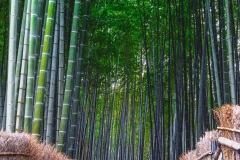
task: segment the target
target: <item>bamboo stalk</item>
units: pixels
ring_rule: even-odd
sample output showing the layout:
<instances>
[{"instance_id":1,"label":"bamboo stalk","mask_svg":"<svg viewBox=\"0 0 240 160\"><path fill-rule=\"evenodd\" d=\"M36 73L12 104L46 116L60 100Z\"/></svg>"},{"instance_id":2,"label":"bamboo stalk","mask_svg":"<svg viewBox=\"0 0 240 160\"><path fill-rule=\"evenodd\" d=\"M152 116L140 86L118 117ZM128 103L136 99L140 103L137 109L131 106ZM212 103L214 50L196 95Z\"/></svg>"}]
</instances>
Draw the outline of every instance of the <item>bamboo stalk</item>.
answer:
<instances>
[{"instance_id":1,"label":"bamboo stalk","mask_svg":"<svg viewBox=\"0 0 240 160\"><path fill-rule=\"evenodd\" d=\"M54 128L54 119L53 121L54 113L54 107L55 95L54 97L55 91L56 82L57 66L57 55L59 38L59 29L58 31L59 25L58 21L59 19L59 8L60 4L58 2L57 7L55 25L54 36L54 40L52 58L51 69L50 73L51 79L50 77L49 94L49 98L47 106L48 106L48 111L46 107L45 110L47 110L48 113L46 114L47 118L46 129L46 143L49 144L53 143L55 138L53 133L54 131L53 126Z\"/></svg>"},{"instance_id":2,"label":"bamboo stalk","mask_svg":"<svg viewBox=\"0 0 240 160\"><path fill-rule=\"evenodd\" d=\"M205 152L204 154L197 158L197 160L200 160L207 156L212 154L212 152L210 151Z\"/></svg>"},{"instance_id":3,"label":"bamboo stalk","mask_svg":"<svg viewBox=\"0 0 240 160\"><path fill-rule=\"evenodd\" d=\"M22 53L18 53L21 54L22 54L21 59L21 66L19 66L20 72L19 78L19 82L16 82L17 86L15 88L17 87L17 90L16 90L18 93L16 97L15 97L17 101L16 108L17 106L16 126L15 127L16 132L21 132L23 129L24 116L25 108L26 88L27 84L28 60L29 42L29 33L30 23L31 5L31 1L28 0L27 3L26 16L25 14L26 21L24 27L24 36Z\"/></svg>"},{"instance_id":4,"label":"bamboo stalk","mask_svg":"<svg viewBox=\"0 0 240 160\"><path fill-rule=\"evenodd\" d=\"M62 110L60 123L58 136L58 140L57 147L58 151L62 151L64 147L65 143L65 139L68 121L68 116L71 108L70 102L73 89L72 85L73 85L73 75L75 67L75 63L76 53L78 32L79 24L80 18L79 20L80 7L81 5L80 0L75 0L74 6L74 10L73 17L70 39L69 57L68 60L67 69L65 85L64 97L63 101L63 105Z\"/></svg>"},{"instance_id":5,"label":"bamboo stalk","mask_svg":"<svg viewBox=\"0 0 240 160\"><path fill-rule=\"evenodd\" d=\"M208 18L207 18L209 26L210 36L211 44L212 56L213 60L214 74L216 80L215 83L216 87L217 101L219 106L223 105L222 104L221 96L220 91L221 93L220 89L220 85L219 80L217 60L215 45L213 29L212 23L212 19L210 11L210 0L208 0L206 4L207 12L207 14Z\"/></svg>"},{"instance_id":6,"label":"bamboo stalk","mask_svg":"<svg viewBox=\"0 0 240 160\"><path fill-rule=\"evenodd\" d=\"M30 154L17 152L0 152L0 156L4 156L15 155L26 156L30 156Z\"/></svg>"},{"instance_id":7,"label":"bamboo stalk","mask_svg":"<svg viewBox=\"0 0 240 160\"><path fill-rule=\"evenodd\" d=\"M231 94L231 102L234 104L236 104L236 99L235 82L235 75L233 62L234 60L232 49L232 44L231 37L232 37L231 33L230 14L231 14L229 8L229 0L225 0L226 14L226 23L227 37L226 37L228 49L229 57L229 68L230 78L231 84L230 82Z\"/></svg>"},{"instance_id":8,"label":"bamboo stalk","mask_svg":"<svg viewBox=\"0 0 240 160\"><path fill-rule=\"evenodd\" d=\"M33 135L39 138L40 137L41 137L43 123L44 123L43 119L44 113L43 115L44 108L44 104L46 92L46 86L47 72L49 57L51 56L50 51L51 50L50 43L53 36L53 28L55 17L56 11L55 13L56 5L57 0L50 0L48 4L48 11L45 32L44 37L43 48L41 58L41 62L40 66L38 83L37 92L35 98L36 96L35 110L34 114L33 127Z\"/></svg>"},{"instance_id":9,"label":"bamboo stalk","mask_svg":"<svg viewBox=\"0 0 240 160\"><path fill-rule=\"evenodd\" d=\"M17 46L16 42L17 36L17 27L18 7L18 1L16 0L12 0L10 4L10 12L9 36L9 44L8 55L7 82L6 99L7 103L6 112L6 131L11 132L15 132L15 108L16 108L14 104L15 98L14 90L15 88L15 72L16 64Z\"/></svg>"},{"instance_id":10,"label":"bamboo stalk","mask_svg":"<svg viewBox=\"0 0 240 160\"><path fill-rule=\"evenodd\" d=\"M27 73L27 77L25 103L24 123L24 132L28 132L28 133L32 132L32 125L33 113L33 109L34 103L33 105L34 96L33 98L34 92L35 75L34 64L36 63L35 60L35 53L37 48L36 44L37 40L37 25L38 25L37 21L38 11L38 7L39 3L38 0L32 0L31 3L30 19L29 38L28 50L28 54L27 69L28 67Z\"/></svg>"},{"instance_id":11,"label":"bamboo stalk","mask_svg":"<svg viewBox=\"0 0 240 160\"><path fill-rule=\"evenodd\" d=\"M217 127L218 130L222 130L234 132L240 133L240 130L230 128L224 127Z\"/></svg>"}]
</instances>

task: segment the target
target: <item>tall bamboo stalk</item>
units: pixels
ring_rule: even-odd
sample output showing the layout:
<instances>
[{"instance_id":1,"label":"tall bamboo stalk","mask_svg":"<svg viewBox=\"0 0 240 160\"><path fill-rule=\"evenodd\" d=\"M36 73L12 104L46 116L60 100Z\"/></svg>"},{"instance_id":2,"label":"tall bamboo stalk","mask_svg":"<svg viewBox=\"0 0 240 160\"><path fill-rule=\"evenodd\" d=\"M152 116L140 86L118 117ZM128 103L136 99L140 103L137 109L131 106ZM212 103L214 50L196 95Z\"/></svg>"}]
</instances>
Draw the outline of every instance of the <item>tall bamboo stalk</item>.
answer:
<instances>
[{"instance_id":1,"label":"tall bamboo stalk","mask_svg":"<svg viewBox=\"0 0 240 160\"><path fill-rule=\"evenodd\" d=\"M29 134L32 130L32 119L33 109L34 105L33 102L34 96L33 98L34 93L35 73L35 69L34 67L36 62L35 59L35 54L37 51L37 30L38 22L37 24L38 12L38 4L39 6L38 0L32 0L31 3L31 10L30 27L29 44L28 63L27 81L26 94L26 98L25 102L26 102L25 108L24 121L24 132L29 132Z\"/></svg>"},{"instance_id":2,"label":"tall bamboo stalk","mask_svg":"<svg viewBox=\"0 0 240 160\"><path fill-rule=\"evenodd\" d=\"M27 8L28 0L26 0L24 3L24 8L22 20L21 27L19 42L18 46L18 50L16 66L15 81L15 105L17 104L18 92L20 77L21 67L21 63L23 52L24 41L25 31L26 18L26 14Z\"/></svg>"},{"instance_id":3,"label":"tall bamboo stalk","mask_svg":"<svg viewBox=\"0 0 240 160\"><path fill-rule=\"evenodd\" d=\"M58 3L56 15L55 27L54 34L54 40L52 57L51 74L50 86L49 95L49 103L47 104L48 106L47 123L46 141L46 144L50 144L54 142L54 137L53 128L54 123L53 114L55 103L55 90L57 74L57 60L59 39L59 10L60 4ZM44 109L47 110L47 108Z\"/></svg>"},{"instance_id":4,"label":"tall bamboo stalk","mask_svg":"<svg viewBox=\"0 0 240 160\"><path fill-rule=\"evenodd\" d=\"M44 97L46 93L46 84L47 68L50 51L50 46L53 34L53 28L55 17L56 0L49 0L48 8L48 12L46 24L46 28L44 36L44 42L42 54L40 69L36 98L35 108L33 124L33 135L39 138L41 137L42 123L43 121Z\"/></svg>"},{"instance_id":5,"label":"tall bamboo stalk","mask_svg":"<svg viewBox=\"0 0 240 160\"><path fill-rule=\"evenodd\" d=\"M74 147L76 135L77 119L82 115L78 115L78 107L80 103L79 104L80 89L80 85L82 70L82 64L84 52L85 43L86 39L87 26L88 16L89 14L90 0L86 0L84 17L83 22L83 27L82 32L80 45L79 54L76 66L76 76L74 84L73 102L70 120L70 137L69 142L68 155L73 158L77 158L72 156L74 156L74 151L75 145Z\"/></svg>"},{"instance_id":6,"label":"tall bamboo stalk","mask_svg":"<svg viewBox=\"0 0 240 160\"><path fill-rule=\"evenodd\" d=\"M39 55L35 54L37 57L38 55L38 60L36 56L36 62L37 62L35 66L36 71L35 75L36 79L35 84L35 89L34 93L35 92L34 94L36 95L38 82L39 77L40 67L42 55L43 46L44 42L44 37L46 25L47 18L48 8L49 0L46 0L46 1L43 19L43 24L42 28L38 27L40 28L39 32L41 32L41 37L38 37L38 39L37 39L39 43L40 47L40 50ZM36 100L37 99L34 99L34 105ZM40 21L39 17L38 16L38 21ZM41 38L41 41L40 39Z\"/></svg>"},{"instance_id":7,"label":"tall bamboo stalk","mask_svg":"<svg viewBox=\"0 0 240 160\"><path fill-rule=\"evenodd\" d=\"M205 82L204 84L206 77L206 64L207 66L206 60L207 42L207 36L208 26L209 28L207 21L207 13L205 13L205 20L204 35L203 46L201 66L201 75L199 91L198 111L197 114L198 121L197 122L197 138L200 138L204 132L203 114L204 102L203 104L204 98L204 90Z\"/></svg>"},{"instance_id":8,"label":"tall bamboo stalk","mask_svg":"<svg viewBox=\"0 0 240 160\"><path fill-rule=\"evenodd\" d=\"M72 27L70 43L69 56L68 61L68 65L66 77L66 82L64 96L63 106L61 116L61 120L59 130L58 142L57 147L58 151L62 151L64 146L65 139L68 121L68 117L70 109L70 103L72 92L74 66L75 59L76 53L77 41L79 24L79 20L80 4L80 0L75 0L74 9L73 19L72 23Z\"/></svg>"},{"instance_id":9,"label":"tall bamboo stalk","mask_svg":"<svg viewBox=\"0 0 240 160\"><path fill-rule=\"evenodd\" d=\"M64 51L65 47L64 43L65 41L64 30L65 26L64 15L65 15L64 8L64 0L59 0L60 6L60 16L59 33L59 47L58 70L58 99L57 117L56 134L56 143L58 139L58 135L60 122L61 115L63 103L64 85Z\"/></svg>"},{"instance_id":10,"label":"tall bamboo stalk","mask_svg":"<svg viewBox=\"0 0 240 160\"><path fill-rule=\"evenodd\" d=\"M222 104L221 96L220 87L219 81L218 68L216 54L215 48L215 44L213 34L212 21L210 11L210 4L209 0L206 1L206 6L208 18L208 22L210 33L211 46L213 59L214 68L214 72L215 78L216 88L217 98L218 106L221 106Z\"/></svg>"},{"instance_id":11,"label":"tall bamboo stalk","mask_svg":"<svg viewBox=\"0 0 240 160\"><path fill-rule=\"evenodd\" d=\"M230 21L229 4L229 0L225 0L226 13L226 17L227 33L227 40L229 56L229 70L231 85L230 84L231 88L231 102L234 104L236 104L236 98L235 81L235 76L233 60L233 54L231 37L231 33L230 28L231 30Z\"/></svg>"},{"instance_id":12,"label":"tall bamboo stalk","mask_svg":"<svg viewBox=\"0 0 240 160\"><path fill-rule=\"evenodd\" d=\"M19 95L17 101L17 111L16 126L16 130L17 132L21 132L23 127L22 125L24 114L25 99L26 91L26 86L27 70L28 58L29 40L29 35L30 19L31 1L29 0L27 0L26 21L25 27L24 28L25 32L24 37L24 41L22 58L20 81L19 90L16 92L20 92L17 94Z\"/></svg>"},{"instance_id":13,"label":"tall bamboo stalk","mask_svg":"<svg viewBox=\"0 0 240 160\"><path fill-rule=\"evenodd\" d=\"M14 107L15 95L14 91L15 89L15 74L16 64L17 46L17 42L16 44L17 38L17 31L18 23L17 25L18 17L18 0L12 0L11 3L10 20L9 39L8 61L8 67L7 90L7 97L6 124L6 131L10 132L14 132L15 128L14 123L15 125L15 105Z\"/></svg>"}]
</instances>

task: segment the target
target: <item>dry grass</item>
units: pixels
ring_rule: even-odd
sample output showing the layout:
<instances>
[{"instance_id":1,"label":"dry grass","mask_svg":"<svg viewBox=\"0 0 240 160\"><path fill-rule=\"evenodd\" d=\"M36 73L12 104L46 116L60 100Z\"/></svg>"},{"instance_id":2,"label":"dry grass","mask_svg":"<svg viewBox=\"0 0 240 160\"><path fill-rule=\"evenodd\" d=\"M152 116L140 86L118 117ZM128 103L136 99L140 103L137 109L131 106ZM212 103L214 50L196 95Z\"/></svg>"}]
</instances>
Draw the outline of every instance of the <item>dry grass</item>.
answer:
<instances>
[{"instance_id":1,"label":"dry grass","mask_svg":"<svg viewBox=\"0 0 240 160\"><path fill-rule=\"evenodd\" d=\"M213 110L214 116L216 120L218 126L220 127L233 128L232 118L234 105L226 104L219 108L217 108ZM233 150L231 148L224 146L222 146L222 150L224 157L224 159L229 159L229 160L233 159ZM220 131L220 135L224 137L229 139L233 139L233 132L229 131Z\"/></svg>"},{"instance_id":2,"label":"dry grass","mask_svg":"<svg viewBox=\"0 0 240 160\"><path fill-rule=\"evenodd\" d=\"M204 153L211 150L211 141L213 140L217 140L218 137L221 136L237 142L240 143L240 133L234 132L235 131L224 130L222 129L218 131L206 132L204 137L199 139L201 140L196 144L196 149L192 151L188 152L184 154L180 157L180 160L191 160L196 159L202 155ZM214 117L216 120L218 128L219 127L234 129L236 130L240 130L240 106L228 104L227 104L213 110ZM224 159L229 160L236 159L240 159L240 157L238 153L232 149L223 145L222 146L222 151L224 158Z\"/></svg>"},{"instance_id":3,"label":"dry grass","mask_svg":"<svg viewBox=\"0 0 240 160\"><path fill-rule=\"evenodd\" d=\"M32 136L28 134L22 133L9 133L1 131L0 132L0 159L3 160L68 160L68 158L62 154L57 152L55 148L54 147L49 145L45 145L44 143L39 143L37 139Z\"/></svg>"},{"instance_id":4,"label":"dry grass","mask_svg":"<svg viewBox=\"0 0 240 160\"><path fill-rule=\"evenodd\" d=\"M213 110L215 119L217 120L217 124L219 127L223 127L240 130L240 106L227 104L228 105L224 105L220 108ZM240 143L240 133L229 131L224 130L220 130L220 134L224 137L235 141L239 143ZM224 146L222 146L223 156L224 154L224 159L240 159L239 154L237 154L234 150Z\"/></svg>"},{"instance_id":5,"label":"dry grass","mask_svg":"<svg viewBox=\"0 0 240 160\"><path fill-rule=\"evenodd\" d=\"M240 106L235 105L233 108L233 114L232 119L233 129L235 129L240 130ZM239 143L240 143L240 133L234 132L233 133L233 140ZM240 157L238 153L236 152L233 153L236 159L240 159Z\"/></svg>"},{"instance_id":6,"label":"dry grass","mask_svg":"<svg viewBox=\"0 0 240 160\"><path fill-rule=\"evenodd\" d=\"M214 130L213 131L205 132L205 134L204 136L200 138L199 142L197 142L196 147L196 149L188 152L184 154L180 157L180 160L195 160L199 157L206 153L206 152L210 152L211 150L211 141L216 141L218 139L219 135L218 131ZM206 157L201 160L211 160L211 156L206 156Z\"/></svg>"}]
</instances>

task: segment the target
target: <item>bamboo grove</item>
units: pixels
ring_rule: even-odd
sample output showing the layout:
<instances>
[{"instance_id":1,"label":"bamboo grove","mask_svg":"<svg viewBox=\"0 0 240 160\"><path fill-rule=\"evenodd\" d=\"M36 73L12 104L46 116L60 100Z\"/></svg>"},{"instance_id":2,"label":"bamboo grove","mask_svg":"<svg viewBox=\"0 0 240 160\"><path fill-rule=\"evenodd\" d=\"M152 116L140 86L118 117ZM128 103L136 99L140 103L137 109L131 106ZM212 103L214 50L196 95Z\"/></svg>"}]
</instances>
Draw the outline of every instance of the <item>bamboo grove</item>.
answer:
<instances>
[{"instance_id":1,"label":"bamboo grove","mask_svg":"<svg viewBox=\"0 0 240 160\"><path fill-rule=\"evenodd\" d=\"M227 103L240 104L239 36L240 0L150 0L121 0L117 1L77 0L0 0L0 127L9 132L25 132L30 133L40 140L56 146L59 152L63 152L72 159L101 160L119 159L124 160L167 159L176 160L182 152L195 148L195 144L205 131L216 128L212 113L212 109Z\"/></svg>"}]
</instances>

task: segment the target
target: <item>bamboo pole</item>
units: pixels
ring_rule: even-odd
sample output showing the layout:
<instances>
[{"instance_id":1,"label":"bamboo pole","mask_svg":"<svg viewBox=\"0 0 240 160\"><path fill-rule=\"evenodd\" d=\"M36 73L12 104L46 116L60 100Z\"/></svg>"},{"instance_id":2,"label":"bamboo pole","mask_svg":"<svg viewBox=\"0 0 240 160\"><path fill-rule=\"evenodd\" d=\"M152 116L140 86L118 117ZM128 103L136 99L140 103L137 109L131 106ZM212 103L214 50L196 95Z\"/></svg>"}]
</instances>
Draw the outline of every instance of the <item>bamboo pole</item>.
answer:
<instances>
[{"instance_id":1,"label":"bamboo pole","mask_svg":"<svg viewBox=\"0 0 240 160\"><path fill-rule=\"evenodd\" d=\"M17 152L0 152L0 156L13 156L11 155L18 156L30 156L30 154Z\"/></svg>"},{"instance_id":2,"label":"bamboo pole","mask_svg":"<svg viewBox=\"0 0 240 160\"><path fill-rule=\"evenodd\" d=\"M204 154L197 158L197 160L200 160L207 156L212 155L212 152L210 151L205 152Z\"/></svg>"},{"instance_id":3,"label":"bamboo pole","mask_svg":"<svg viewBox=\"0 0 240 160\"><path fill-rule=\"evenodd\" d=\"M234 141L223 137L219 137L218 139L218 143L219 143L226 146L235 150L239 153L240 153L240 143L238 143Z\"/></svg>"},{"instance_id":4,"label":"bamboo pole","mask_svg":"<svg viewBox=\"0 0 240 160\"><path fill-rule=\"evenodd\" d=\"M224 127L217 127L218 130L222 130L234 132L240 133L240 130L230 128Z\"/></svg>"},{"instance_id":5,"label":"bamboo pole","mask_svg":"<svg viewBox=\"0 0 240 160\"><path fill-rule=\"evenodd\" d=\"M16 42L17 36L17 28L18 8L18 1L16 0L12 0L10 4L10 17L9 15L10 20L9 29L9 44L8 55L7 82L6 99L7 103L6 110L6 131L11 132L15 132L15 108L16 108L14 104L15 98L14 90L15 88L15 72L16 64L17 46Z\"/></svg>"}]
</instances>

